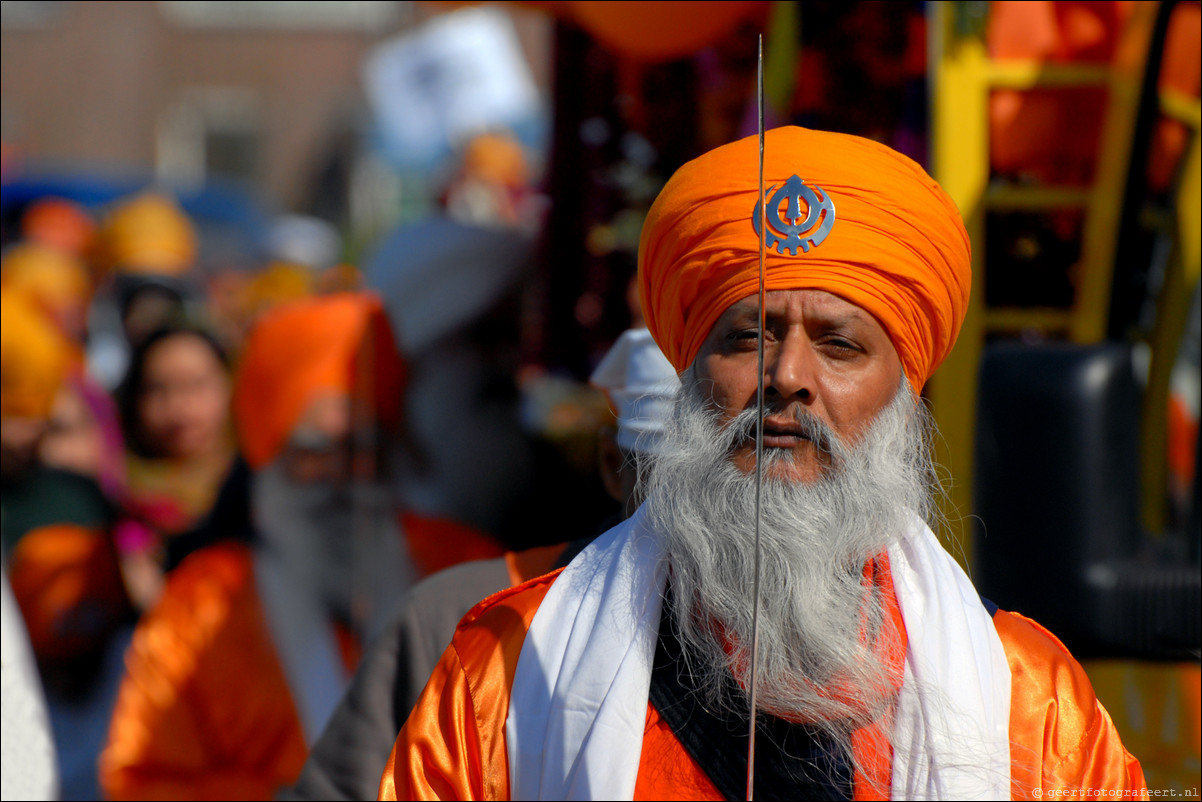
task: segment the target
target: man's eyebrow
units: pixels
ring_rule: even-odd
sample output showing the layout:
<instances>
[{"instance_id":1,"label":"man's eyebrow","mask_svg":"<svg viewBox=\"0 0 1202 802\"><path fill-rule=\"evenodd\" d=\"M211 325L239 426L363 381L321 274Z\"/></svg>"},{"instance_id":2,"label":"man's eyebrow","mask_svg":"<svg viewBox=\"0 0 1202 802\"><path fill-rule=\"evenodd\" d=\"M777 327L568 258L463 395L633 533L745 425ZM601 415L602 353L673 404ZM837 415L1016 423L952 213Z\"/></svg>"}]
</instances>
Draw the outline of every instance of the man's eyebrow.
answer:
<instances>
[{"instance_id":1,"label":"man's eyebrow","mask_svg":"<svg viewBox=\"0 0 1202 802\"><path fill-rule=\"evenodd\" d=\"M868 313L863 310L857 309L852 309L844 311L835 312L822 316L826 325L832 328L842 328L850 326L866 324L871 317Z\"/></svg>"}]
</instances>

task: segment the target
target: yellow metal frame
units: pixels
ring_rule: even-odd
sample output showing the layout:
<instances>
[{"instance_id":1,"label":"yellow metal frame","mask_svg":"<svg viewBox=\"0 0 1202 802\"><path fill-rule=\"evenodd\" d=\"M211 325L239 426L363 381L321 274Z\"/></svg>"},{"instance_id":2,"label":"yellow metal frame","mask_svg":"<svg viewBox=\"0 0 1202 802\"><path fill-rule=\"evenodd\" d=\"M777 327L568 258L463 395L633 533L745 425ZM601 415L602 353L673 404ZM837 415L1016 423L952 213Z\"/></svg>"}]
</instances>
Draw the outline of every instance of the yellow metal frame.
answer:
<instances>
[{"instance_id":1,"label":"yellow metal frame","mask_svg":"<svg viewBox=\"0 0 1202 802\"><path fill-rule=\"evenodd\" d=\"M972 508L972 478L978 368L986 335L1032 330L1081 342L1098 342L1105 336L1113 277L1113 262L1140 83L1158 3L1141 1L1133 13L1120 45L1120 56L1113 65L1050 65L1027 61L994 61L987 56L983 25L965 25L956 15L968 13L966 3L929 3L930 54L932 94L931 142L933 175L957 202L973 245L973 294L957 345L925 391L943 436L936 455L950 475L947 514L952 551L968 566L971 555L970 533L965 523ZM1093 186L1086 187L990 185L988 102L992 89L1024 89L1081 86L1107 86L1109 99ZM1068 208L1085 209L1075 300L1070 310L1031 308L986 309L984 302L985 254L984 221L987 210L1049 211ZM1193 112L1179 97L1165 101L1186 118Z\"/></svg>"}]
</instances>

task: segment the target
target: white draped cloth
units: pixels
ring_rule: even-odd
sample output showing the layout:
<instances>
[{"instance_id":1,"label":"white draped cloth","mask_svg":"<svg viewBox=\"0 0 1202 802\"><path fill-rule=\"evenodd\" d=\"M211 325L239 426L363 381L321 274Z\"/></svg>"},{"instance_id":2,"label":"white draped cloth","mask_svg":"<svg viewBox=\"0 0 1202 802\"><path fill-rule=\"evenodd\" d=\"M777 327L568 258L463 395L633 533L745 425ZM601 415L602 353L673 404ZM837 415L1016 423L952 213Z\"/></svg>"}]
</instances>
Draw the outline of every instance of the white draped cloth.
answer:
<instances>
[{"instance_id":1,"label":"white draped cloth","mask_svg":"<svg viewBox=\"0 0 1202 802\"><path fill-rule=\"evenodd\" d=\"M666 572L660 542L640 511L590 545L556 579L532 620L517 665L506 724L511 799L632 799L637 777ZM893 734L892 799L1004 799L1010 796L1009 722L1011 677L1001 641L971 582L917 515L909 529L889 551L890 565L908 642Z\"/></svg>"}]
</instances>

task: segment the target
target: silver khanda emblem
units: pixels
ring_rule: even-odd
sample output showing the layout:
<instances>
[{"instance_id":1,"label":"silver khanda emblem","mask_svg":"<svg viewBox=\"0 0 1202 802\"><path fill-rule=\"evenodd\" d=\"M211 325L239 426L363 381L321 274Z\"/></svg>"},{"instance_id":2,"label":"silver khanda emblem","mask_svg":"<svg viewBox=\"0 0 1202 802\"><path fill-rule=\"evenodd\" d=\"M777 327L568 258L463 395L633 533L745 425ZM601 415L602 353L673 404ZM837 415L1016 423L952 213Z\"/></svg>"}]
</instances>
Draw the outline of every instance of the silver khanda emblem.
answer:
<instances>
[{"instance_id":1,"label":"silver khanda emblem","mask_svg":"<svg viewBox=\"0 0 1202 802\"><path fill-rule=\"evenodd\" d=\"M794 174L778 190L774 184L764 193L769 199L764 215L767 229L764 236L768 247L775 246L781 255L787 250L795 257L799 247L806 252L822 243L828 235L835 221L835 209L833 201L820 187L812 188ZM760 231L760 198L756 204L752 218L753 226L758 236Z\"/></svg>"}]
</instances>

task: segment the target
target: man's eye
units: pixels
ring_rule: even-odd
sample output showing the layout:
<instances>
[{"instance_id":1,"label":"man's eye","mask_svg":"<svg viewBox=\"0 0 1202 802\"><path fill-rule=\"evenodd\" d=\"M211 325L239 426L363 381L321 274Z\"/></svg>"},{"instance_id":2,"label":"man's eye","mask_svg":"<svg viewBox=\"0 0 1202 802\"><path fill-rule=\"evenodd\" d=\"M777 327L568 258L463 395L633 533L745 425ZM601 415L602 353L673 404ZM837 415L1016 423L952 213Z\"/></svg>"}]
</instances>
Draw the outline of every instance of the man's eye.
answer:
<instances>
[{"instance_id":1,"label":"man's eye","mask_svg":"<svg viewBox=\"0 0 1202 802\"><path fill-rule=\"evenodd\" d=\"M733 332L729 338L734 342L744 344L753 344L757 342L759 334L759 329L751 328L753 329L744 329Z\"/></svg>"},{"instance_id":2,"label":"man's eye","mask_svg":"<svg viewBox=\"0 0 1202 802\"><path fill-rule=\"evenodd\" d=\"M832 352L838 355L851 355L860 352L860 349L851 341L836 337L827 339L823 342L823 346Z\"/></svg>"}]
</instances>

